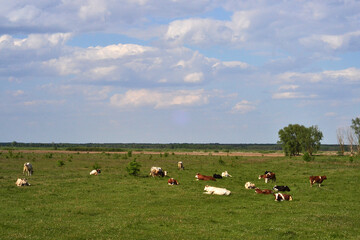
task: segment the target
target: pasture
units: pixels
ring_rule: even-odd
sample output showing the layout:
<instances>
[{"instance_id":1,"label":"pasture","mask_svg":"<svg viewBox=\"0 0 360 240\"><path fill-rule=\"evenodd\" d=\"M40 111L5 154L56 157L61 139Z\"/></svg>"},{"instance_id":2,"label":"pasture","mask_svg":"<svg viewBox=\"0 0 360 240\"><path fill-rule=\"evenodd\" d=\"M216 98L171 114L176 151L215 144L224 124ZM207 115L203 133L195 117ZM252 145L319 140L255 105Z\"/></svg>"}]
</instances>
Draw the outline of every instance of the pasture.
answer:
<instances>
[{"instance_id":1,"label":"pasture","mask_svg":"<svg viewBox=\"0 0 360 240\"><path fill-rule=\"evenodd\" d=\"M359 239L360 235L360 162L359 158L349 161L349 156L316 156L315 161L305 162L301 157L235 156L201 156L169 154L143 154L93 153L24 153L1 151L0 156L0 220L1 239L169 239ZM294 200L290 202L275 202L273 195L260 195L243 187L246 181L254 182L260 189L270 189L275 185L289 185ZM169 176L181 182L179 186L167 186L167 178L153 178L148 176L151 166L158 166L168 171ZM15 180L21 177L24 162L31 162L35 173L27 178L32 186L26 187L16 187ZM231 174L232 178L219 179L215 182L196 181L194 176L198 172L205 175L219 174L226 170ZM203 189L207 185L227 188L232 192L230 196L205 195ZM135 158L141 165L140 175L136 177L129 175L126 171L126 165ZM257 178L259 174L263 174L265 170L276 172L277 183L267 183ZM311 189L309 182L309 175L326 175L327 179L320 188L314 185ZM102 173L98 176L89 176L94 164L101 165ZM183 161L185 170L181 171L177 169L177 161Z\"/></svg>"}]
</instances>

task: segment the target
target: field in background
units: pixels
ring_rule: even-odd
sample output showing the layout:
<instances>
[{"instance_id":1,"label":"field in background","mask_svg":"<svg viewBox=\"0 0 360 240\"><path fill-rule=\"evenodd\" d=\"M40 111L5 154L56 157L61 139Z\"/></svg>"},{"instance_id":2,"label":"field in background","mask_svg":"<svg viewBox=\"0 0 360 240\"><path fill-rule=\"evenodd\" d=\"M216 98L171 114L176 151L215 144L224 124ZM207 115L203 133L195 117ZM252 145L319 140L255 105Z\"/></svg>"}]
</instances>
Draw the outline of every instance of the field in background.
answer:
<instances>
[{"instance_id":1,"label":"field in background","mask_svg":"<svg viewBox=\"0 0 360 240\"><path fill-rule=\"evenodd\" d=\"M291 158L280 156L238 156L218 155L214 152L206 155L198 155L170 153L162 154L93 153L61 152L31 152L1 151L0 156L0 209L0 220L1 239L174 239L356 239L360 236L359 201L360 160L356 158L351 159L347 156L316 156L314 161L304 162L301 157ZM257 179L265 170L274 171L277 175L277 185L289 185L294 202L275 202L273 196L255 194L253 190L246 190L243 185L249 180L262 189L270 189L275 185ZM167 178L153 178L148 176L151 166L159 166L168 171L170 176L180 181L180 186L167 186ZM18 177L22 177L22 167L25 162L32 162L35 175L28 177L31 187L16 187L15 182ZM194 175L198 172L208 175L220 172L227 170L234 177L211 182L195 181ZM232 191L231 196L212 196L203 194L203 189L206 184L226 188ZM309 175L327 175L328 179L321 188L315 187L310 188L308 179ZM126 167L133 158L142 165L140 175L136 177L129 176L126 171ZM102 172L101 176L90 176L89 173L95 163L101 166ZM177 161L184 161L185 171L177 170ZM59 167L59 162L64 162L63 166Z\"/></svg>"}]
</instances>

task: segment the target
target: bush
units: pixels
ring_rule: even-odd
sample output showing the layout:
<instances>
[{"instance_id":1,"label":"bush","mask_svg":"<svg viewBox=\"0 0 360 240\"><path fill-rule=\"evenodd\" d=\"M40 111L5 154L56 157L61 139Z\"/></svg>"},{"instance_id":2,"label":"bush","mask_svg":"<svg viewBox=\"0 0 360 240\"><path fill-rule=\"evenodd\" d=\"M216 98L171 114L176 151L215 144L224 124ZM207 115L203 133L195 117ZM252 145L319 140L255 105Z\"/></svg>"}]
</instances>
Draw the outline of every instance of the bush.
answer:
<instances>
[{"instance_id":1,"label":"bush","mask_svg":"<svg viewBox=\"0 0 360 240\"><path fill-rule=\"evenodd\" d=\"M60 160L57 161L57 166L59 167L63 167L61 166L65 165L64 161Z\"/></svg>"},{"instance_id":2,"label":"bush","mask_svg":"<svg viewBox=\"0 0 360 240\"><path fill-rule=\"evenodd\" d=\"M94 168L92 169L101 169L101 167L96 161L95 163L92 167Z\"/></svg>"},{"instance_id":3,"label":"bush","mask_svg":"<svg viewBox=\"0 0 360 240\"><path fill-rule=\"evenodd\" d=\"M136 162L135 158L133 161L129 162L128 167L127 165L126 169L129 174L130 175L137 176L139 174L141 165L140 163Z\"/></svg>"},{"instance_id":4,"label":"bush","mask_svg":"<svg viewBox=\"0 0 360 240\"><path fill-rule=\"evenodd\" d=\"M128 151L128 157L132 157L132 151Z\"/></svg>"},{"instance_id":5,"label":"bush","mask_svg":"<svg viewBox=\"0 0 360 240\"><path fill-rule=\"evenodd\" d=\"M314 160L314 157L312 156L307 152L305 152L303 156L303 160L307 162Z\"/></svg>"},{"instance_id":6,"label":"bush","mask_svg":"<svg viewBox=\"0 0 360 240\"><path fill-rule=\"evenodd\" d=\"M221 159L223 158L220 157L218 161L220 165L225 165L225 161Z\"/></svg>"}]
</instances>

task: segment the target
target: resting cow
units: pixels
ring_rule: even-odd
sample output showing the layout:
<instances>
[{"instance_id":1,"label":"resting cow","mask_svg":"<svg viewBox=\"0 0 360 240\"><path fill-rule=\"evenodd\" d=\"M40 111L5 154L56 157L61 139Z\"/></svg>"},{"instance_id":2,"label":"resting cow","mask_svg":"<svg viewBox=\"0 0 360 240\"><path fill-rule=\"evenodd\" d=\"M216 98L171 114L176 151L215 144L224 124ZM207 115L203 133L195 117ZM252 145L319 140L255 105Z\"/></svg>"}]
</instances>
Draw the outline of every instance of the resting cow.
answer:
<instances>
[{"instance_id":1,"label":"resting cow","mask_svg":"<svg viewBox=\"0 0 360 240\"><path fill-rule=\"evenodd\" d=\"M25 171L27 175L30 176L31 176L33 172L33 168L31 163L28 162L24 164L23 173L24 175Z\"/></svg>"},{"instance_id":2,"label":"resting cow","mask_svg":"<svg viewBox=\"0 0 360 240\"><path fill-rule=\"evenodd\" d=\"M179 185L179 182L173 178L170 178L168 181L168 185Z\"/></svg>"},{"instance_id":3,"label":"resting cow","mask_svg":"<svg viewBox=\"0 0 360 240\"><path fill-rule=\"evenodd\" d=\"M178 164L178 169L180 170L184 170L183 162L179 161Z\"/></svg>"},{"instance_id":4,"label":"resting cow","mask_svg":"<svg viewBox=\"0 0 360 240\"><path fill-rule=\"evenodd\" d=\"M101 173L101 170L100 169L96 169L95 171L95 169L91 171L90 174L91 175L97 175Z\"/></svg>"},{"instance_id":5,"label":"resting cow","mask_svg":"<svg viewBox=\"0 0 360 240\"><path fill-rule=\"evenodd\" d=\"M266 189L262 190L258 188L255 188L255 193L262 194L271 194L274 192L271 190Z\"/></svg>"},{"instance_id":6,"label":"resting cow","mask_svg":"<svg viewBox=\"0 0 360 240\"><path fill-rule=\"evenodd\" d=\"M30 186L30 185L27 180L28 179L23 178L23 179L18 178L16 182L16 185L19 186Z\"/></svg>"},{"instance_id":7,"label":"resting cow","mask_svg":"<svg viewBox=\"0 0 360 240\"><path fill-rule=\"evenodd\" d=\"M217 179L222 179L222 176L219 174L213 174L213 177Z\"/></svg>"},{"instance_id":8,"label":"resting cow","mask_svg":"<svg viewBox=\"0 0 360 240\"><path fill-rule=\"evenodd\" d=\"M275 197L275 201L284 201L284 200L288 201L292 201L293 199L291 195L279 193L275 193L274 195Z\"/></svg>"},{"instance_id":9,"label":"resting cow","mask_svg":"<svg viewBox=\"0 0 360 240\"><path fill-rule=\"evenodd\" d=\"M200 175L202 174L198 173L195 175L196 180L200 180L209 181L209 180L216 181L216 179L214 177L210 176Z\"/></svg>"},{"instance_id":10,"label":"resting cow","mask_svg":"<svg viewBox=\"0 0 360 240\"><path fill-rule=\"evenodd\" d=\"M258 179L265 179L265 183L268 183L269 180L275 181L276 183L276 177L275 173L271 172L267 172L263 175L259 175Z\"/></svg>"},{"instance_id":11,"label":"resting cow","mask_svg":"<svg viewBox=\"0 0 360 240\"><path fill-rule=\"evenodd\" d=\"M310 176L309 179L311 187L313 187L311 186L315 183L318 183L319 188L321 184L321 183L328 178L325 176Z\"/></svg>"},{"instance_id":12,"label":"resting cow","mask_svg":"<svg viewBox=\"0 0 360 240\"><path fill-rule=\"evenodd\" d=\"M226 171L222 172L222 177L233 177L227 172L229 171Z\"/></svg>"},{"instance_id":13,"label":"resting cow","mask_svg":"<svg viewBox=\"0 0 360 240\"><path fill-rule=\"evenodd\" d=\"M167 172L165 171L163 171L163 169L159 167L152 167L150 171L150 174L149 175L153 177L157 176L161 176L162 177L167 176Z\"/></svg>"},{"instance_id":14,"label":"resting cow","mask_svg":"<svg viewBox=\"0 0 360 240\"><path fill-rule=\"evenodd\" d=\"M222 188L214 187L206 185L204 189L204 191L207 191L203 193L206 194L222 195L230 195L231 193L232 192L224 188Z\"/></svg>"},{"instance_id":15,"label":"resting cow","mask_svg":"<svg viewBox=\"0 0 360 240\"><path fill-rule=\"evenodd\" d=\"M255 184L250 182L246 182L245 184L245 188L248 189L255 189L256 188Z\"/></svg>"},{"instance_id":16,"label":"resting cow","mask_svg":"<svg viewBox=\"0 0 360 240\"><path fill-rule=\"evenodd\" d=\"M287 186L281 186L275 185L273 188L273 190L277 191L275 192L280 191L290 191L290 188Z\"/></svg>"}]
</instances>

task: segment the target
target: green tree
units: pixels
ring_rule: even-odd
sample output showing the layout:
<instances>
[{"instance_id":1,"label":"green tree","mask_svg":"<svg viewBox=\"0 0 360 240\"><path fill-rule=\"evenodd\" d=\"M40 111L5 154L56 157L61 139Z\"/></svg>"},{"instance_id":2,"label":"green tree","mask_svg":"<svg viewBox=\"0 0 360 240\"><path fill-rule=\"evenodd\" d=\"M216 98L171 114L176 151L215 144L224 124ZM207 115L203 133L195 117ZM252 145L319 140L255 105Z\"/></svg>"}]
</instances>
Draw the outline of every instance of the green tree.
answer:
<instances>
[{"instance_id":1,"label":"green tree","mask_svg":"<svg viewBox=\"0 0 360 240\"><path fill-rule=\"evenodd\" d=\"M128 167L127 165L126 169L129 174L130 175L137 176L140 171L141 164L137 162L136 162L135 158L133 161L129 162Z\"/></svg>"},{"instance_id":2,"label":"green tree","mask_svg":"<svg viewBox=\"0 0 360 240\"><path fill-rule=\"evenodd\" d=\"M352 119L352 123L351 127L354 131L357 144L358 152L359 155L360 153L360 118L358 117L354 119Z\"/></svg>"},{"instance_id":3,"label":"green tree","mask_svg":"<svg viewBox=\"0 0 360 240\"><path fill-rule=\"evenodd\" d=\"M308 128L302 125L296 124L290 124L284 128L279 130L278 134L280 139L278 143L282 145L284 151L286 156L295 156L300 154L300 152L306 152L311 155L317 151L320 147L320 142L323 136L322 132L318 128L317 126L312 126Z\"/></svg>"}]
</instances>

